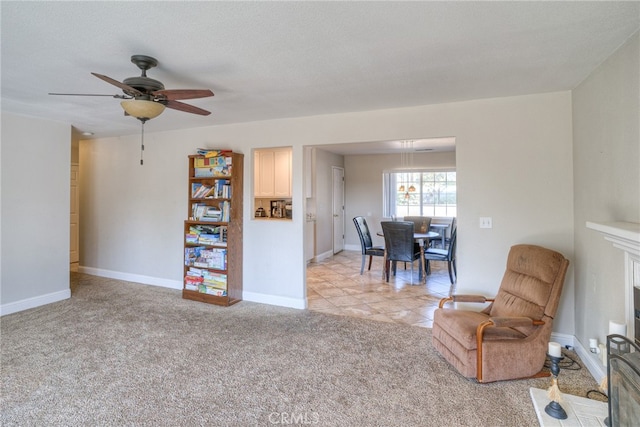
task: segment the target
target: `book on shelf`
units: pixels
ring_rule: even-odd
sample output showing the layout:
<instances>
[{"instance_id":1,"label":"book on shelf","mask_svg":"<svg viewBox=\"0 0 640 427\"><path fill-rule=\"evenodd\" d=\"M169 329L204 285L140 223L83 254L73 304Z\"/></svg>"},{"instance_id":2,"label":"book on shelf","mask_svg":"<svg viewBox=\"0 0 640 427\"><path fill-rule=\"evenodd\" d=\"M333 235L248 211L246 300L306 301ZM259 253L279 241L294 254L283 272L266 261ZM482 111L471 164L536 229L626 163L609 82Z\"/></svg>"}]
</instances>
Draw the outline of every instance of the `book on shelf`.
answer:
<instances>
[{"instance_id":1,"label":"book on shelf","mask_svg":"<svg viewBox=\"0 0 640 427\"><path fill-rule=\"evenodd\" d=\"M208 273L208 270L192 267L190 267L187 272L188 277L189 276L200 277L204 277L204 275Z\"/></svg>"},{"instance_id":2,"label":"book on shelf","mask_svg":"<svg viewBox=\"0 0 640 427\"><path fill-rule=\"evenodd\" d=\"M196 243L207 245L213 245L220 241L220 235L218 234L200 234L196 239Z\"/></svg>"},{"instance_id":3,"label":"book on shelf","mask_svg":"<svg viewBox=\"0 0 640 427\"><path fill-rule=\"evenodd\" d=\"M206 157L204 158L217 157L223 156L224 157L230 156L228 155L232 153L232 150L213 149L199 148L198 148L196 152L197 154Z\"/></svg>"},{"instance_id":4,"label":"book on shelf","mask_svg":"<svg viewBox=\"0 0 640 427\"><path fill-rule=\"evenodd\" d=\"M201 276L197 276L187 275L184 280L185 284L194 285L198 285L204 283L204 278Z\"/></svg>"},{"instance_id":5,"label":"book on shelf","mask_svg":"<svg viewBox=\"0 0 640 427\"><path fill-rule=\"evenodd\" d=\"M192 183L191 186L191 197L194 198L196 197L196 193L197 195L200 188L201 188L203 184L199 183Z\"/></svg>"},{"instance_id":6,"label":"book on shelf","mask_svg":"<svg viewBox=\"0 0 640 427\"><path fill-rule=\"evenodd\" d=\"M219 166L217 167L194 167L194 177L199 178L226 177L231 176L231 166Z\"/></svg>"},{"instance_id":7,"label":"book on shelf","mask_svg":"<svg viewBox=\"0 0 640 427\"><path fill-rule=\"evenodd\" d=\"M207 269L226 270L227 264L227 250L220 248L207 248L200 246L190 247L185 249L185 265L203 269ZM192 275L199 275L206 278L211 276L213 273L207 270L198 274L190 271Z\"/></svg>"},{"instance_id":8,"label":"book on shelf","mask_svg":"<svg viewBox=\"0 0 640 427\"><path fill-rule=\"evenodd\" d=\"M220 289L202 284L198 286L198 291L201 293L218 296L227 296L227 291L222 289Z\"/></svg>"},{"instance_id":9,"label":"book on shelf","mask_svg":"<svg viewBox=\"0 0 640 427\"><path fill-rule=\"evenodd\" d=\"M224 180L220 179L216 181L212 190L210 193L214 198L231 198L231 186L229 180Z\"/></svg>"},{"instance_id":10,"label":"book on shelf","mask_svg":"<svg viewBox=\"0 0 640 427\"><path fill-rule=\"evenodd\" d=\"M195 220L199 220L204 214L207 207L207 205L203 203L193 203L192 206L192 218Z\"/></svg>"},{"instance_id":11,"label":"book on shelf","mask_svg":"<svg viewBox=\"0 0 640 427\"><path fill-rule=\"evenodd\" d=\"M212 198L215 188L212 186L206 184L194 183L192 186L192 193L191 198ZM194 190L195 185L198 187Z\"/></svg>"},{"instance_id":12,"label":"book on shelf","mask_svg":"<svg viewBox=\"0 0 640 427\"><path fill-rule=\"evenodd\" d=\"M194 177L221 177L230 176L232 172L232 156L212 156L210 157L197 157L193 159L194 173Z\"/></svg>"},{"instance_id":13,"label":"book on shelf","mask_svg":"<svg viewBox=\"0 0 640 427\"><path fill-rule=\"evenodd\" d=\"M199 284L184 283L184 289L194 291L198 291L199 289Z\"/></svg>"},{"instance_id":14,"label":"book on shelf","mask_svg":"<svg viewBox=\"0 0 640 427\"><path fill-rule=\"evenodd\" d=\"M213 185L204 184L200 183L192 183L192 187L191 198L210 198L214 199L227 198L231 198L231 186L229 180L221 179L217 179Z\"/></svg>"},{"instance_id":15,"label":"book on shelf","mask_svg":"<svg viewBox=\"0 0 640 427\"><path fill-rule=\"evenodd\" d=\"M203 283L213 287L218 287L226 290L227 282L227 275L222 273L209 272L207 276L203 278Z\"/></svg>"},{"instance_id":16,"label":"book on shelf","mask_svg":"<svg viewBox=\"0 0 640 427\"><path fill-rule=\"evenodd\" d=\"M221 210L221 221L224 222L229 222L230 216L230 204L228 201L224 201L219 204L219 206Z\"/></svg>"},{"instance_id":17,"label":"book on shelf","mask_svg":"<svg viewBox=\"0 0 640 427\"><path fill-rule=\"evenodd\" d=\"M201 256L201 251L205 249L205 247L203 246L196 246L194 247L189 247L185 248L185 265L189 266L194 265L195 260L199 257Z\"/></svg>"},{"instance_id":18,"label":"book on shelf","mask_svg":"<svg viewBox=\"0 0 640 427\"><path fill-rule=\"evenodd\" d=\"M220 229L225 226L208 225L202 224L195 225L191 225L189 228L189 234L195 234L199 235L204 234L220 234Z\"/></svg>"},{"instance_id":19,"label":"book on shelf","mask_svg":"<svg viewBox=\"0 0 640 427\"><path fill-rule=\"evenodd\" d=\"M194 167L203 168L210 168L227 167L226 158L221 156L215 157L198 157L194 159Z\"/></svg>"},{"instance_id":20,"label":"book on shelf","mask_svg":"<svg viewBox=\"0 0 640 427\"><path fill-rule=\"evenodd\" d=\"M193 244L193 243L220 246L226 246L227 236L227 226L212 226L201 224L196 225L190 225L188 233L185 234L185 242Z\"/></svg>"},{"instance_id":21,"label":"book on shelf","mask_svg":"<svg viewBox=\"0 0 640 427\"><path fill-rule=\"evenodd\" d=\"M218 208L212 206L208 206L205 210L203 214L200 218L200 220L209 221L221 221L223 217L223 212Z\"/></svg>"},{"instance_id":22,"label":"book on shelf","mask_svg":"<svg viewBox=\"0 0 640 427\"><path fill-rule=\"evenodd\" d=\"M226 275L223 273L213 272L207 269L190 266L185 277L198 278L197 281L202 283L206 283L212 286L226 286Z\"/></svg>"},{"instance_id":23,"label":"book on shelf","mask_svg":"<svg viewBox=\"0 0 640 427\"><path fill-rule=\"evenodd\" d=\"M217 207L208 205L204 203L192 203L192 213L191 217L193 220L200 221L225 222L229 222L230 216L230 202L225 200L219 203Z\"/></svg>"}]
</instances>

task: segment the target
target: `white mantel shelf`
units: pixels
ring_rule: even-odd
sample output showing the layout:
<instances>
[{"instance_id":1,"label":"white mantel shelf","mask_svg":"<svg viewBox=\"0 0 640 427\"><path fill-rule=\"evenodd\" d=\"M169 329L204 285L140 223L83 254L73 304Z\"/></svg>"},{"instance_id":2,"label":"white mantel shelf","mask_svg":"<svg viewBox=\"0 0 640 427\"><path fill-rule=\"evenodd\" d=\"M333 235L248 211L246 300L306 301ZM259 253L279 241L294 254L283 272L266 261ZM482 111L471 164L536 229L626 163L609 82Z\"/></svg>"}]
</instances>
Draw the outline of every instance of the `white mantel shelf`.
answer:
<instances>
[{"instance_id":1,"label":"white mantel shelf","mask_svg":"<svg viewBox=\"0 0 640 427\"><path fill-rule=\"evenodd\" d=\"M605 239L612 242L615 247L640 256L640 223L622 222L612 222L604 223L586 222L586 227L595 230L604 234Z\"/></svg>"}]
</instances>

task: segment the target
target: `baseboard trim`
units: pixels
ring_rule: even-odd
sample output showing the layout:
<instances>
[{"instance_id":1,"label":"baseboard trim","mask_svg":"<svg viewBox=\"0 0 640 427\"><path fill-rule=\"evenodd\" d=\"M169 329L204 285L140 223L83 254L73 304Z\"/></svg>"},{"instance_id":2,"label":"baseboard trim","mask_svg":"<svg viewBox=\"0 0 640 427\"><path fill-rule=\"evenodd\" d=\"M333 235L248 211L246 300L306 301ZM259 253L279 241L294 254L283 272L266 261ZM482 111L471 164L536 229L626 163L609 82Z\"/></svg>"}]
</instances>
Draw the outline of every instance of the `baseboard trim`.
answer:
<instances>
[{"instance_id":1,"label":"baseboard trim","mask_svg":"<svg viewBox=\"0 0 640 427\"><path fill-rule=\"evenodd\" d=\"M574 346L574 343L575 337L571 335L553 332L552 332L550 340L556 342L560 344L564 347L567 346Z\"/></svg>"},{"instance_id":2,"label":"baseboard trim","mask_svg":"<svg viewBox=\"0 0 640 427\"><path fill-rule=\"evenodd\" d=\"M600 384L607 374L606 371L606 367L602 364L601 359L599 354L593 354L586 348L576 339L575 342L574 348L579 357L596 381Z\"/></svg>"},{"instance_id":3,"label":"baseboard trim","mask_svg":"<svg viewBox=\"0 0 640 427\"><path fill-rule=\"evenodd\" d=\"M551 335L551 340L560 343L563 347L568 346L572 346L583 363L594 379L600 384L602 380L606 375L606 369L601 362L599 355L592 353L582 345L578 339L574 336L566 334L562 334L553 332Z\"/></svg>"},{"instance_id":4,"label":"baseboard trim","mask_svg":"<svg viewBox=\"0 0 640 427\"><path fill-rule=\"evenodd\" d=\"M181 281L167 279L150 276L126 273L115 271L82 266L79 267L79 272L101 277L105 277L144 284L180 290L183 290L183 282Z\"/></svg>"},{"instance_id":5,"label":"baseboard trim","mask_svg":"<svg viewBox=\"0 0 640 427\"><path fill-rule=\"evenodd\" d=\"M97 276L110 278L150 285L163 287L180 290L183 290L183 283L180 281L165 279L149 276L125 273L109 270L80 266L79 272ZM244 291L243 294L243 300L279 306L301 309L306 309L306 298L298 299Z\"/></svg>"},{"instance_id":6,"label":"baseboard trim","mask_svg":"<svg viewBox=\"0 0 640 427\"><path fill-rule=\"evenodd\" d=\"M278 296L271 295L244 291L243 294L243 300L247 301L260 303L278 306L299 309L307 309L306 298L294 298Z\"/></svg>"},{"instance_id":7,"label":"baseboard trim","mask_svg":"<svg viewBox=\"0 0 640 427\"><path fill-rule=\"evenodd\" d=\"M71 298L71 293L70 289L66 289L66 290L55 292L26 299L10 303L4 304L0 306L0 316L6 315L49 304Z\"/></svg>"},{"instance_id":8,"label":"baseboard trim","mask_svg":"<svg viewBox=\"0 0 640 427\"><path fill-rule=\"evenodd\" d=\"M316 255L314 258L314 262L319 262L323 260L327 259L333 256L334 255L332 251L328 251L321 254Z\"/></svg>"}]
</instances>

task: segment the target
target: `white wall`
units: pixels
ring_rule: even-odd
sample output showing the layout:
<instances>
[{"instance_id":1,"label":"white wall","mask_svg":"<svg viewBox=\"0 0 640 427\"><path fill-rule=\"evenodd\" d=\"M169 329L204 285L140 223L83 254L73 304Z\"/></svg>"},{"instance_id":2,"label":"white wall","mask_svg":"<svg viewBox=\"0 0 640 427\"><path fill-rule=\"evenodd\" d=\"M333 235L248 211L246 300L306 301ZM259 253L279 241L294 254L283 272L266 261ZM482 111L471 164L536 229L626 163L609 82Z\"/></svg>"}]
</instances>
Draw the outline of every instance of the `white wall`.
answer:
<instances>
[{"instance_id":1,"label":"white wall","mask_svg":"<svg viewBox=\"0 0 640 427\"><path fill-rule=\"evenodd\" d=\"M577 263L575 267L576 299L576 337L586 348L590 337L605 343L609 320L624 322L624 253L605 240L600 233L586 228L586 221L598 222L621 221L640 223L640 37L638 32L573 91L574 160L575 182L575 243Z\"/></svg>"},{"instance_id":2,"label":"white wall","mask_svg":"<svg viewBox=\"0 0 640 427\"><path fill-rule=\"evenodd\" d=\"M182 221L186 216L187 177L186 156L199 147L230 148L245 154L244 294L246 299L299 307L305 306L303 233L304 225L303 146L308 145L422 137L455 136L457 144L459 223L459 289L494 294L503 273L508 248L515 243L527 242L541 244L561 251L569 258L573 257L572 161L570 93L563 92L546 94L397 109L268 121L192 129L185 131L153 133L153 121L146 123L145 166L139 166L139 135L83 142L81 146L81 175L88 182L81 185L82 229L81 265L103 274L125 273L141 280L180 287L182 271ZM293 221L254 221L251 209L251 151L256 148L283 145L293 146ZM569 274L557 329L573 334L573 277ZM493 230L479 230L478 216L493 216Z\"/></svg>"},{"instance_id":3,"label":"white wall","mask_svg":"<svg viewBox=\"0 0 640 427\"><path fill-rule=\"evenodd\" d=\"M1 116L2 123L1 144L1 224L0 313L6 314L65 299L70 297L69 278L69 259L71 127L65 124L15 115L3 112Z\"/></svg>"}]
</instances>

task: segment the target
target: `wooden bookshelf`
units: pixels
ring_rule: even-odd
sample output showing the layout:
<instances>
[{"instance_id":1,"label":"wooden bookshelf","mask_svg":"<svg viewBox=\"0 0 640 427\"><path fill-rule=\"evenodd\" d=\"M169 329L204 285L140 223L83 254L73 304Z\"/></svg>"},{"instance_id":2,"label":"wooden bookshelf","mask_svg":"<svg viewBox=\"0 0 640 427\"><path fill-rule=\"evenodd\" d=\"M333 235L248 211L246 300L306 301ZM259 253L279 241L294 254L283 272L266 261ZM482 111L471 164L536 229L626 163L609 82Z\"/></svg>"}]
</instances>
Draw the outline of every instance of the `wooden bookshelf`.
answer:
<instances>
[{"instance_id":1,"label":"wooden bookshelf","mask_svg":"<svg viewBox=\"0 0 640 427\"><path fill-rule=\"evenodd\" d=\"M187 218L184 222L184 251L183 298L224 306L232 305L242 300L243 190L243 172L244 154L222 150L210 150L219 151L216 156L208 157L200 154L188 156L189 165Z\"/></svg>"}]
</instances>

